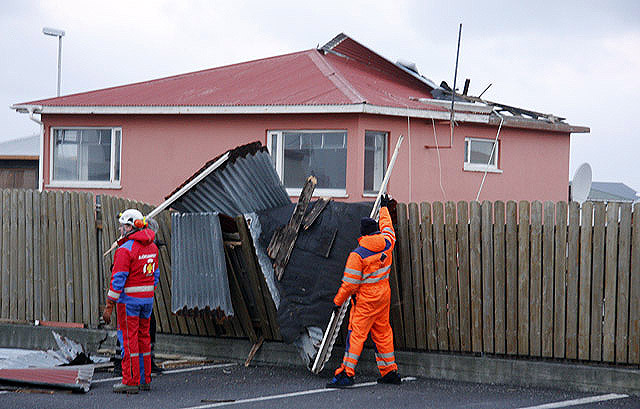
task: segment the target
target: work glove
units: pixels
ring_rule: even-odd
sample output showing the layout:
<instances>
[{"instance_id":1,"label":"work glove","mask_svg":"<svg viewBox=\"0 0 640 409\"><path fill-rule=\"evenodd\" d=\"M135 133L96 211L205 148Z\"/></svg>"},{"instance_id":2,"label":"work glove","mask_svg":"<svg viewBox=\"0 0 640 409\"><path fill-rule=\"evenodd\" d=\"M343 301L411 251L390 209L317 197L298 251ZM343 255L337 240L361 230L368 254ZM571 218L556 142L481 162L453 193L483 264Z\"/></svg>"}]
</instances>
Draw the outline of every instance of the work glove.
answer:
<instances>
[{"instance_id":1,"label":"work glove","mask_svg":"<svg viewBox=\"0 0 640 409\"><path fill-rule=\"evenodd\" d=\"M335 313L337 316L340 310L341 306L337 305L334 304L332 309L333 313Z\"/></svg>"},{"instance_id":2,"label":"work glove","mask_svg":"<svg viewBox=\"0 0 640 409\"><path fill-rule=\"evenodd\" d=\"M390 204L391 204L393 200L391 196L387 194L383 194L381 197L380 204L381 207L386 207L388 208Z\"/></svg>"},{"instance_id":3,"label":"work glove","mask_svg":"<svg viewBox=\"0 0 640 409\"><path fill-rule=\"evenodd\" d=\"M106 324L110 324L111 320L111 315L115 304L116 303L111 300L107 300L107 304L104 309L102 317L104 321Z\"/></svg>"}]
</instances>

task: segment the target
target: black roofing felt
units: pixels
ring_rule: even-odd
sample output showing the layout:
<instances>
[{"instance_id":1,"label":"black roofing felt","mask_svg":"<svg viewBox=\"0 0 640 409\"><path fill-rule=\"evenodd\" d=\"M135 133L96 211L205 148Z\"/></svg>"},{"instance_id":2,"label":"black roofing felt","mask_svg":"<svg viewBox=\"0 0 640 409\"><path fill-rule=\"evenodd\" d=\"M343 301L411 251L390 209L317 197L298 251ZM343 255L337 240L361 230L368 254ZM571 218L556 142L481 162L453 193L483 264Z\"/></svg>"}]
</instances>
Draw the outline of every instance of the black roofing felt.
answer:
<instances>
[{"instance_id":1,"label":"black roofing felt","mask_svg":"<svg viewBox=\"0 0 640 409\"><path fill-rule=\"evenodd\" d=\"M277 316L283 341L293 343L308 325L326 329L332 310L334 297L340 285L347 257L352 250L356 248L359 235L360 218L369 216L372 203L344 203L331 201L309 229L300 231L290 258L281 281L277 283L281 300ZM258 213L262 229L260 240L262 245L267 248L274 231L281 226L287 224L295 207L294 203L283 207L263 211ZM329 257L324 257L330 246ZM331 243L335 231L335 239Z\"/></svg>"}]
</instances>

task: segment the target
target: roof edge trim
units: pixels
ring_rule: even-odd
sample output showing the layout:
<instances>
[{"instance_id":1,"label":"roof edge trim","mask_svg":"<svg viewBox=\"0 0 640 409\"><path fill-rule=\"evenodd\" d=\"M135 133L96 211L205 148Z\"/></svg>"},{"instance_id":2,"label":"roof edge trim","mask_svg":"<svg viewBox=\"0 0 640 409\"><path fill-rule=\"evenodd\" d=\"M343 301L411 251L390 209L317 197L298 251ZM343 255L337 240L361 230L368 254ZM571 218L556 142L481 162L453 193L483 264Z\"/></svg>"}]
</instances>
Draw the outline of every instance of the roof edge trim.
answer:
<instances>
[{"instance_id":1,"label":"roof edge trim","mask_svg":"<svg viewBox=\"0 0 640 409\"><path fill-rule=\"evenodd\" d=\"M38 114L166 114L276 114L343 113L363 113L393 116L424 118L429 119L449 119L449 111L381 106L364 103L357 104L323 105L262 105L240 106L43 106L15 105L10 107L18 112L27 113L31 109ZM471 122L488 123L488 115L461 112L455 117L459 120Z\"/></svg>"}]
</instances>

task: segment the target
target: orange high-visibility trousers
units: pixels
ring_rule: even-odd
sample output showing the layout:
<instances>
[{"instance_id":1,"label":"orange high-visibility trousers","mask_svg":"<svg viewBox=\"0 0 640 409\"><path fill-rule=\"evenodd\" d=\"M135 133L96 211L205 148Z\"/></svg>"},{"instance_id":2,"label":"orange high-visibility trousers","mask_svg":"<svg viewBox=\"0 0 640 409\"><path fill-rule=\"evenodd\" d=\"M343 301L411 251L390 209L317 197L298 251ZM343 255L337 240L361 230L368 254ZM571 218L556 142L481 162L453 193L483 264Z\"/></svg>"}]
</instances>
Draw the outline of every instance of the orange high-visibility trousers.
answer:
<instances>
[{"instance_id":1,"label":"orange high-visibility trousers","mask_svg":"<svg viewBox=\"0 0 640 409\"><path fill-rule=\"evenodd\" d=\"M344 370L348 376L354 376L356 367L365 342L369 332L376 347L375 355L378 368L382 376L397 369L397 365L395 361L392 330L389 321L390 299L390 290L387 284L385 293L375 302L366 301L353 303L351 308L345 352L342 363L335 373L336 375Z\"/></svg>"}]
</instances>

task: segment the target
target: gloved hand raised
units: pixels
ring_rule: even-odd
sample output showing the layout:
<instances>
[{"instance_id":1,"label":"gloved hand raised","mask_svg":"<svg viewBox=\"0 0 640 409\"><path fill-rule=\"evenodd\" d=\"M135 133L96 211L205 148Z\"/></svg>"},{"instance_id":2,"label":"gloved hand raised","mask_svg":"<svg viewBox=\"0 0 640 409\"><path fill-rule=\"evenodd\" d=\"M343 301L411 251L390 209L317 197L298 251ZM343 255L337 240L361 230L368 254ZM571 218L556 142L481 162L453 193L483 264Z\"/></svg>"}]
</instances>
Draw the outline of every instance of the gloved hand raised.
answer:
<instances>
[{"instance_id":1,"label":"gloved hand raised","mask_svg":"<svg viewBox=\"0 0 640 409\"><path fill-rule=\"evenodd\" d=\"M393 198L388 194L384 194L381 196L380 205L382 207L389 207L389 206L393 200Z\"/></svg>"},{"instance_id":2,"label":"gloved hand raised","mask_svg":"<svg viewBox=\"0 0 640 409\"><path fill-rule=\"evenodd\" d=\"M337 315L339 313L341 306L335 305L335 303L332 309L333 312Z\"/></svg>"}]
</instances>

